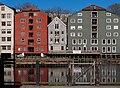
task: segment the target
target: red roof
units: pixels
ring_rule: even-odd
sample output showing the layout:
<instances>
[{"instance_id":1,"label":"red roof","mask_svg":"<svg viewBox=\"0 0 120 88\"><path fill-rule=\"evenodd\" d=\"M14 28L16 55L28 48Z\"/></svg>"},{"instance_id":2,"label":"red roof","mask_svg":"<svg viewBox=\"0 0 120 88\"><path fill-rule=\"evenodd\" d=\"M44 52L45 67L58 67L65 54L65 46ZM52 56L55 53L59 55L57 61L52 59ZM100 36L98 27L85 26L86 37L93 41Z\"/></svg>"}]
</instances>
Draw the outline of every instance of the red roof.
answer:
<instances>
[{"instance_id":1,"label":"red roof","mask_svg":"<svg viewBox=\"0 0 120 88\"><path fill-rule=\"evenodd\" d=\"M105 11L107 10L103 8L95 5L92 5L87 7L83 9L81 10L83 11Z\"/></svg>"}]
</instances>

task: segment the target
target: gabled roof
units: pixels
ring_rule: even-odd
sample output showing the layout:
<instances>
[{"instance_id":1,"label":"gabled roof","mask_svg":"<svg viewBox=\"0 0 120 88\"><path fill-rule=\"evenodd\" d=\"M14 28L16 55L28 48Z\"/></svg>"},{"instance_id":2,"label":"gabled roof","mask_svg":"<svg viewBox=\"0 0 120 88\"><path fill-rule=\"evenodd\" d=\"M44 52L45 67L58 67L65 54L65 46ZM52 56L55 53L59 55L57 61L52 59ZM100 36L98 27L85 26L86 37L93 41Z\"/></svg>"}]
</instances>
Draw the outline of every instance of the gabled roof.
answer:
<instances>
[{"instance_id":1,"label":"gabled roof","mask_svg":"<svg viewBox=\"0 0 120 88\"><path fill-rule=\"evenodd\" d=\"M0 2L0 5L4 5L4 4Z\"/></svg>"},{"instance_id":2,"label":"gabled roof","mask_svg":"<svg viewBox=\"0 0 120 88\"><path fill-rule=\"evenodd\" d=\"M57 19L64 25L66 26L66 24L56 16L48 25L49 26Z\"/></svg>"},{"instance_id":3,"label":"gabled roof","mask_svg":"<svg viewBox=\"0 0 120 88\"><path fill-rule=\"evenodd\" d=\"M30 7L29 7L21 11L41 11L39 9L33 6L32 6Z\"/></svg>"},{"instance_id":4,"label":"gabled roof","mask_svg":"<svg viewBox=\"0 0 120 88\"><path fill-rule=\"evenodd\" d=\"M95 5L92 5L87 7L83 9L81 10L83 11L105 11L107 10L103 8Z\"/></svg>"}]
</instances>

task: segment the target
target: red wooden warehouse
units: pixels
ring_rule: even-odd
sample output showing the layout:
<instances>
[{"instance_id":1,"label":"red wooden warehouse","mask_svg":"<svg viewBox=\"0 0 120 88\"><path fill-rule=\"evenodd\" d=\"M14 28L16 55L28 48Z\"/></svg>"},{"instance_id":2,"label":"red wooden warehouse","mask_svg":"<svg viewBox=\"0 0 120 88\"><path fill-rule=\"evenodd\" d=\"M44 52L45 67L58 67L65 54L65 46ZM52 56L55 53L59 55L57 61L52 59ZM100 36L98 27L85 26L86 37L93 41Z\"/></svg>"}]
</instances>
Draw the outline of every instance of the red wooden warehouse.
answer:
<instances>
[{"instance_id":1,"label":"red wooden warehouse","mask_svg":"<svg viewBox=\"0 0 120 88\"><path fill-rule=\"evenodd\" d=\"M35 7L32 7L28 8L24 10L18 12L15 16L15 53L16 55L20 54L31 55L31 54L34 55L38 55L42 53L47 54L48 51L47 46L47 32L48 16L44 13L40 11L40 10Z\"/></svg>"}]
</instances>

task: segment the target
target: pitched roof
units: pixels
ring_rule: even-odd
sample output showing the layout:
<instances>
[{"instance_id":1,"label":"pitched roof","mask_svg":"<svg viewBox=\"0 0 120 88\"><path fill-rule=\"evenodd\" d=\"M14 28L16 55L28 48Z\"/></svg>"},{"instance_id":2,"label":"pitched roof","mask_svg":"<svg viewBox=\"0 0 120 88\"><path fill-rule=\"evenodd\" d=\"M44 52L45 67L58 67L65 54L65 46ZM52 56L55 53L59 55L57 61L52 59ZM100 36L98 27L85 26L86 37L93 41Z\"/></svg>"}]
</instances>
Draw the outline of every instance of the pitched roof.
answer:
<instances>
[{"instance_id":1,"label":"pitched roof","mask_svg":"<svg viewBox=\"0 0 120 88\"><path fill-rule=\"evenodd\" d=\"M30 7L29 7L21 11L38 11L39 9L33 6L32 6Z\"/></svg>"},{"instance_id":2,"label":"pitched roof","mask_svg":"<svg viewBox=\"0 0 120 88\"><path fill-rule=\"evenodd\" d=\"M95 5L92 5L87 7L83 9L81 10L83 11L106 11L106 9Z\"/></svg>"}]
</instances>

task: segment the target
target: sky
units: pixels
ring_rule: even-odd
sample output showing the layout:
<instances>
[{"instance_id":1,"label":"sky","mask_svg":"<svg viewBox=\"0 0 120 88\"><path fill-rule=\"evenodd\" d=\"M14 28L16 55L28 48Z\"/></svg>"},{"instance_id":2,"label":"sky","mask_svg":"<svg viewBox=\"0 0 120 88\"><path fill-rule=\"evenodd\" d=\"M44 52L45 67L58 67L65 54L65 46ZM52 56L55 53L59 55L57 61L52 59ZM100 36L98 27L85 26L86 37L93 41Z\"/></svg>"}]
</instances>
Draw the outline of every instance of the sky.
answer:
<instances>
[{"instance_id":1,"label":"sky","mask_svg":"<svg viewBox=\"0 0 120 88\"><path fill-rule=\"evenodd\" d=\"M30 2L32 4L36 5L39 9L43 10L51 8L58 6L59 6L64 9L68 9L74 11L79 11L84 8L90 5L96 5L101 7L106 8L110 5L114 3L120 3L120 0L0 0L0 2L7 5L8 6L13 7L17 6L26 2Z\"/></svg>"}]
</instances>

